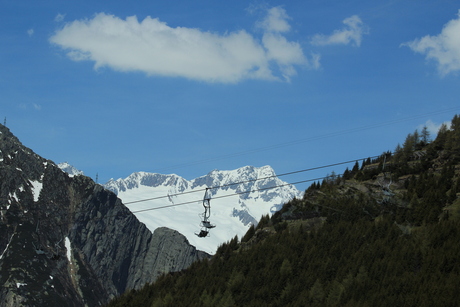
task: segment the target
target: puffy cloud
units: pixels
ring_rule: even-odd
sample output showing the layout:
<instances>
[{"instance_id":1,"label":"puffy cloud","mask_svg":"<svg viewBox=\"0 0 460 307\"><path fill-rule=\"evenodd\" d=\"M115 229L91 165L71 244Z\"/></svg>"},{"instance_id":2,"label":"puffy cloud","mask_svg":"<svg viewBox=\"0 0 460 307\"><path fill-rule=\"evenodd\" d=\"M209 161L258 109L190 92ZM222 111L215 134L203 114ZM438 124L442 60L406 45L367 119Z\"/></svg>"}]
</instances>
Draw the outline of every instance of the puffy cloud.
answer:
<instances>
[{"instance_id":1,"label":"puffy cloud","mask_svg":"<svg viewBox=\"0 0 460 307\"><path fill-rule=\"evenodd\" d=\"M101 13L88 20L77 20L67 23L50 38L50 42L66 50L69 58L75 61L95 61L95 68L108 67L120 71L141 71L151 75L179 77L210 82L235 83L244 79L256 79L275 80L281 78L271 68L273 64L277 65L282 76L287 80L296 73L295 65L307 65L308 61L298 43L289 41L280 33L289 31L288 17L284 9L278 7L267 10L267 17L260 23L264 31L262 43L246 31L242 30L221 35L192 28L179 27L173 28L156 18L147 17L139 22L136 16L128 17L124 20L112 15Z\"/></svg>"},{"instance_id":2,"label":"puffy cloud","mask_svg":"<svg viewBox=\"0 0 460 307\"><path fill-rule=\"evenodd\" d=\"M293 64L305 64L306 60L301 47L297 42L290 42L283 36L279 34L275 33L265 33L262 40L264 46L267 51L266 55L270 61L272 60L278 63L281 72L286 80L290 80L290 77L296 74Z\"/></svg>"},{"instance_id":3,"label":"puffy cloud","mask_svg":"<svg viewBox=\"0 0 460 307\"><path fill-rule=\"evenodd\" d=\"M444 76L452 72L460 71L460 11L459 9L458 18L450 21L445 25L440 34L433 36L428 35L418 39L402 44L402 46L407 46L416 52L425 54L427 60L436 60L439 73Z\"/></svg>"},{"instance_id":4,"label":"puffy cloud","mask_svg":"<svg viewBox=\"0 0 460 307\"><path fill-rule=\"evenodd\" d=\"M267 10L267 15L262 21L258 23L258 26L266 31L275 32L286 32L290 31L290 26L287 20L290 19L285 10L281 7L274 7Z\"/></svg>"},{"instance_id":5,"label":"puffy cloud","mask_svg":"<svg viewBox=\"0 0 460 307\"><path fill-rule=\"evenodd\" d=\"M343 20L344 28L340 30L335 30L331 35L317 34L310 40L313 45L325 45L344 44L346 45L351 43L359 47L361 43L363 34L368 34L368 27L364 25L359 16L355 15L350 17Z\"/></svg>"}]
</instances>

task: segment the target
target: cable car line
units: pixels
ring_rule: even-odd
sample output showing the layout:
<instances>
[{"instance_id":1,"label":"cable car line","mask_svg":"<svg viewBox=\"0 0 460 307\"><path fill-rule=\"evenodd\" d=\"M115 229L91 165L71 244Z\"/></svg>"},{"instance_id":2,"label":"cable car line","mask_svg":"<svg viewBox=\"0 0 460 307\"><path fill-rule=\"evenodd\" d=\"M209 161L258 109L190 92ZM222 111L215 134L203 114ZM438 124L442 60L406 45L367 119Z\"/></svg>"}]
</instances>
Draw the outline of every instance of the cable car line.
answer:
<instances>
[{"instance_id":1,"label":"cable car line","mask_svg":"<svg viewBox=\"0 0 460 307\"><path fill-rule=\"evenodd\" d=\"M380 155L363 158L357 159L316 167L295 171L284 173L279 175L275 175L266 177L238 182L192 191L174 194L170 194L169 196L173 196L183 195L202 191L206 191L212 189L220 188L243 183L266 179L268 178L279 177L298 173L315 170L359 161L361 160L372 159L383 156L381 155ZM213 197L213 199L217 199L229 197L244 194L272 189L276 188L281 187L326 179L331 177L330 176L318 177L320 178L310 179L304 180L291 183L287 183L275 186L258 189L248 190L250 191L236 192L231 194ZM132 214L142 212L162 209L196 203L202 200L195 200L181 203L174 204L157 207L150 208L138 210L130 210ZM168 196L160 196L157 197L133 201L125 203L121 202L124 205L147 201L160 199L168 197ZM77 210L73 213L80 213L88 210Z\"/></svg>"},{"instance_id":2,"label":"cable car line","mask_svg":"<svg viewBox=\"0 0 460 307\"><path fill-rule=\"evenodd\" d=\"M270 178L294 174L313 170L322 169L320 168L335 166L347 163L357 162L358 160L353 160L317 167L285 173L280 175L274 175L261 178L253 179L240 182L221 185L220 186L208 187L205 190L205 194L203 201L204 213L200 214L201 220L199 232L194 233L200 238L204 238L208 237L212 228L216 227L209 219L211 215L211 194L207 194L211 189L220 188L238 184L260 180ZM328 176L319 178L304 180L292 183L284 183L284 184L241 192L213 197L213 199L217 199L255 192L262 191L285 186L320 180L326 178L330 178L329 174ZM131 211L133 214L150 211L190 204L197 203L196 199L195 201L191 201L163 206ZM381 155L377 156L369 157L366 159L381 157ZM184 193L179 193L174 195L186 194ZM157 197L154 199L163 198L161 197ZM171 197L171 195L167 195L166 197ZM141 200L135 201L140 203ZM341 211L340 209L335 211ZM193 191L186 192L190 193ZM336 210L331 208L329 209Z\"/></svg>"},{"instance_id":3,"label":"cable car line","mask_svg":"<svg viewBox=\"0 0 460 307\"><path fill-rule=\"evenodd\" d=\"M218 196L211 198L214 200L238 195L267 190L285 186L292 185L309 182L314 181L322 180L330 177L331 176L327 176L323 177L312 179L305 180L291 183L287 183L280 185L258 189L251 190L240 192L236 192L232 194ZM137 213L156 210L161 209L172 207L180 206L199 202L202 200L195 200L193 201L189 201L181 203L168 205L157 207L131 211L133 213Z\"/></svg>"},{"instance_id":4,"label":"cable car line","mask_svg":"<svg viewBox=\"0 0 460 307\"><path fill-rule=\"evenodd\" d=\"M161 196L133 201L127 202L123 205L128 205L136 203L154 200L161 199L174 196L178 196L192 193L203 192L207 189L215 189L222 188L234 185L263 180L276 177L280 177L294 174L326 168L341 165L350 163L370 158L373 159L382 156L381 155L373 156L364 158L356 159L343 162L335 163L327 165L316 167L289 172L277 175L275 175L254 179L238 182L231 183L202 189L167 195L165 196Z\"/></svg>"},{"instance_id":5,"label":"cable car line","mask_svg":"<svg viewBox=\"0 0 460 307\"><path fill-rule=\"evenodd\" d=\"M261 178L248 180L240 182L233 183L221 185L222 186L216 186L209 188L212 189L221 188L234 185L239 184L257 181L276 177L280 177L299 173L304 172L321 169L324 168L346 164L358 161L364 159L356 159L354 160L353 160L342 162L331 164L324 166L315 167L291 172L285 173L278 175L274 175ZM380 157L380 155L377 156L367 157L365 159L369 158L373 159L374 158Z\"/></svg>"}]
</instances>

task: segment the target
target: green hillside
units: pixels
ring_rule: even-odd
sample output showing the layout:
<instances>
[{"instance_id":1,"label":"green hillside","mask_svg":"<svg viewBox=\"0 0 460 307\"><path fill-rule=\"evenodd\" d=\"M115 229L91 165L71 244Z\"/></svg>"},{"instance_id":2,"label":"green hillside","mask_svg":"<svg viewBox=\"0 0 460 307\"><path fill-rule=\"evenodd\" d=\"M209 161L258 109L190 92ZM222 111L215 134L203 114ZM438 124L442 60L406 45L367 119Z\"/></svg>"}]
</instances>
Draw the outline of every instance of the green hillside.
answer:
<instances>
[{"instance_id":1,"label":"green hillside","mask_svg":"<svg viewBox=\"0 0 460 307\"><path fill-rule=\"evenodd\" d=\"M195 263L187 270L162 276L155 283L140 290L127 293L111 302L110 306L458 306L460 299L460 195L460 116L454 116L450 129L443 125L435 140L431 141L426 130L409 134L402 145L398 145L394 153L384 153L378 158L361 161L341 175L331 175L322 182L316 182L307 189L303 199L293 199L271 218L266 216L240 240L236 238L221 246L213 258Z\"/></svg>"}]
</instances>

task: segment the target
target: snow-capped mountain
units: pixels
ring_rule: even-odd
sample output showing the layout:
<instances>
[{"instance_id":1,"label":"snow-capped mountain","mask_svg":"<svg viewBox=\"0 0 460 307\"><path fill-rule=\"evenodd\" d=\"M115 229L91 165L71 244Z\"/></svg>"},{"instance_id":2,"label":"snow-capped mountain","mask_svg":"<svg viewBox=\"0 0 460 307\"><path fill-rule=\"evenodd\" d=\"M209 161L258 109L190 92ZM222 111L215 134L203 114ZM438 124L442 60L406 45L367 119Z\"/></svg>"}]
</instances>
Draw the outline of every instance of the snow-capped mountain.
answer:
<instances>
[{"instance_id":1,"label":"snow-capped mountain","mask_svg":"<svg viewBox=\"0 0 460 307\"><path fill-rule=\"evenodd\" d=\"M68 174L72 177L78 175L83 175L83 171L77 169L73 166L71 165L67 162L62 162L64 163L59 163L57 166L62 170Z\"/></svg>"},{"instance_id":2,"label":"snow-capped mountain","mask_svg":"<svg viewBox=\"0 0 460 307\"><path fill-rule=\"evenodd\" d=\"M103 186L116 193L123 202L152 232L159 227L166 227L174 229L186 236L190 243L199 249L209 253L214 254L219 245L231 239L237 234L240 239L252 224L257 224L262 215L273 213L280 209L283 204L294 197L300 197L301 193L294 186L288 185L275 176L273 169L269 166L259 167L246 166L232 171L224 171L214 170L206 175L189 181L175 174L167 175L153 173L139 172L134 173L124 179L111 180ZM211 209L210 222L217 226L210 230L210 237L200 238L196 235L200 230L201 215L204 211L203 200L206 188L219 187L210 189L207 194L211 196Z\"/></svg>"}]
</instances>

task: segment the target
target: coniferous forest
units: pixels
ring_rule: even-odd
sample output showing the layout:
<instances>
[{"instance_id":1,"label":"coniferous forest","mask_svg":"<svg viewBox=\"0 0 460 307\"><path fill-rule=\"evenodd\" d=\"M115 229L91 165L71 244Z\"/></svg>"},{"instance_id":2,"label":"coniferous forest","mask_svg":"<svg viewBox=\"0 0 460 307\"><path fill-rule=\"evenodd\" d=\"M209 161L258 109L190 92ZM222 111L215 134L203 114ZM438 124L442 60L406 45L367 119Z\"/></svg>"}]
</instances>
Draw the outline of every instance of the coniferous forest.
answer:
<instances>
[{"instance_id":1,"label":"coniferous forest","mask_svg":"<svg viewBox=\"0 0 460 307\"><path fill-rule=\"evenodd\" d=\"M431 139L426 129L409 134L403 144L397 146L394 152L383 153L380 157L357 162L352 169L348 169L341 175L333 175L311 185L305 192L303 199L293 199L271 217L265 216L240 239L236 237L219 248L213 258L195 263L185 271L163 275L153 284L149 284L139 290L133 290L112 301L108 306L459 306L460 299L460 117L455 115L450 128L443 124L435 140Z\"/></svg>"}]
</instances>

